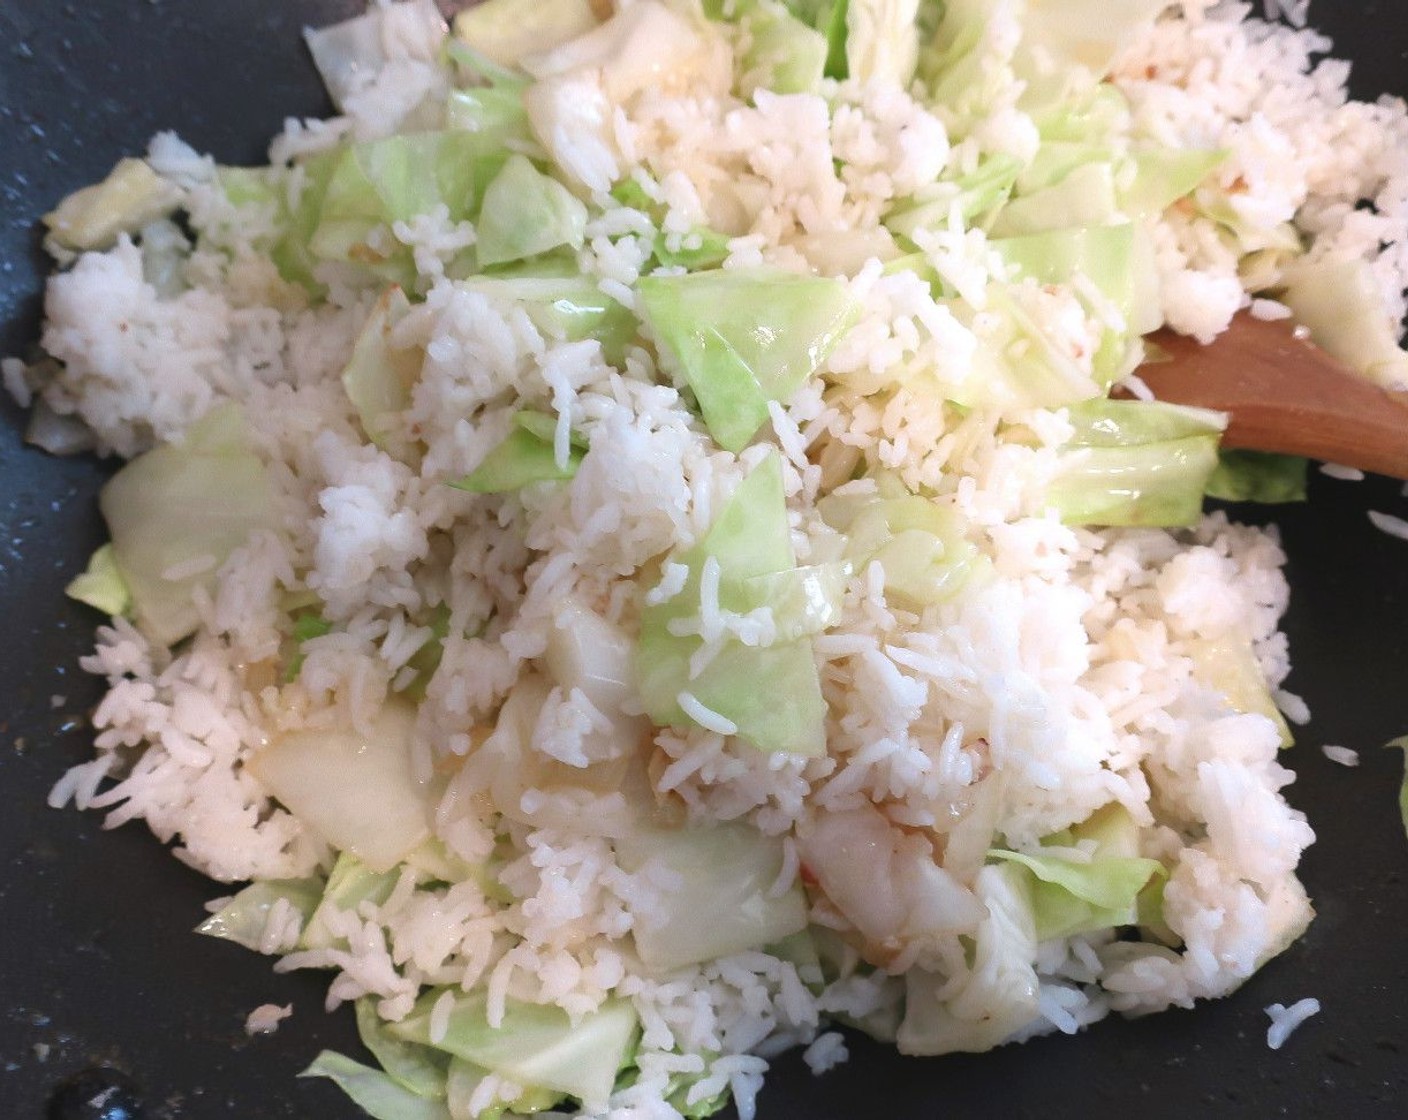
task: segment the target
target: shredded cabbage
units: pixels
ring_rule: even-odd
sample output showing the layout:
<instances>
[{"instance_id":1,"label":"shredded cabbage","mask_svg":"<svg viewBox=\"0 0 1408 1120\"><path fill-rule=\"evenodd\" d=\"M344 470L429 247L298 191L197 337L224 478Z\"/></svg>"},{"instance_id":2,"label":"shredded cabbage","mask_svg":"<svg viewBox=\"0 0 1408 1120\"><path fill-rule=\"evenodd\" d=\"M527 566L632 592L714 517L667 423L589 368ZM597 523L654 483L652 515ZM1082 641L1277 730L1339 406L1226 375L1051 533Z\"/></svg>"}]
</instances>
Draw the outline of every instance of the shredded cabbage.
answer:
<instances>
[{"instance_id":1,"label":"shredded cabbage","mask_svg":"<svg viewBox=\"0 0 1408 1120\"><path fill-rule=\"evenodd\" d=\"M233 550L244 545L255 532L276 528L272 489L263 463L249 447L245 416L238 405L224 403L189 427L182 442L162 445L130 461L104 487L98 500L111 535L112 560L131 597L132 613L139 627L158 643L169 646L195 631L201 619L194 599L198 589L208 594L215 586L217 570Z\"/></svg>"},{"instance_id":2,"label":"shredded cabbage","mask_svg":"<svg viewBox=\"0 0 1408 1120\"><path fill-rule=\"evenodd\" d=\"M701 413L716 441L727 450L739 451L769 418L768 402L787 400L821 365L856 317L859 308L843 283L827 279L766 272L731 270L643 278L638 286L642 312L655 335L698 401Z\"/></svg>"},{"instance_id":3,"label":"shredded cabbage","mask_svg":"<svg viewBox=\"0 0 1408 1120\"><path fill-rule=\"evenodd\" d=\"M336 1052L323 1050L299 1077L323 1077L331 1080L374 1120L453 1120L443 1101L420 1096L404 1087L386 1073L361 1064Z\"/></svg>"},{"instance_id":4,"label":"shredded cabbage","mask_svg":"<svg viewBox=\"0 0 1408 1120\"><path fill-rule=\"evenodd\" d=\"M389 1032L406 1041L434 1047L512 1081L520 1087L554 1090L581 1100L587 1108L603 1107L634 1043L638 1027L637 1014L627 1002L608 1001L575 1022L562 1008L506 1000L501 1021L491 1025L486 992L455 993L444 1037L436 1042L430 1038L431 1012L446 989L431 989L423 995L409 1017L388 1027Z\"/></svg>"}]
</instances>

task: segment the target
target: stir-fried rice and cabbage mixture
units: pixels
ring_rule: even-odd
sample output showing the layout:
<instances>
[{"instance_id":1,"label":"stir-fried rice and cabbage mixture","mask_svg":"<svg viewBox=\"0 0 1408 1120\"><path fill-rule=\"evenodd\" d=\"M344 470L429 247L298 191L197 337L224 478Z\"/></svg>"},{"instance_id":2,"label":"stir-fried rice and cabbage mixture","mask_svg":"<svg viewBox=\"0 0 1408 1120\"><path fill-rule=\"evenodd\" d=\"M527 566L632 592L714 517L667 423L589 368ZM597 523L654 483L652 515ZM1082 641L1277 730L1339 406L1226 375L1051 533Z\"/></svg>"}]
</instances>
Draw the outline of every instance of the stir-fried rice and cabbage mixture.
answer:
<instances>
[{"instance_id":1,"label":"stir-fried rice and cabbage mixture","mask_svg":"<svg viewBox=\"0 0 1408 1120\"><path fill-rule=\"evenodd\" d=\"M329 1006L350 1002L377 1067L334 1053L313 1062L375 1117L460 1119L555 1110L621 1118L706 1117L732 1100L747 1118L770 1057L798 1045L818 1072L846 1058L844 1024L921 1056L975 1050L1227 994L1307 928L1313 910L1294 872L1313 830L1282 798L1289 741L1283 556L1274 533L1203 512L1204 494L1250 497L1295 490L1302 461L1219 455L1223 415L1149 401L1136 374L1161 326L1211 342L1236 314L1294 319L1365 375L1395 384L1408 366L1396 343L1408 257L1408 121L1400 102L1354 103L1315 33L1258 21L1240 4L1031 0L488 0L445 25L431 0L410 0L307 35L339 115L287 123L262 167L221 166L167 133L47 217L54 256L41 358L4 364L8 390L34 408L31 439L128 459L100 495L110 538L70 592L111 615L85 668L106 678L94 759L67 774L52 798L146 825L183 860L232 887L199 929L278 957L276 969L330 969Z\"/></svg>"}]
</instances>

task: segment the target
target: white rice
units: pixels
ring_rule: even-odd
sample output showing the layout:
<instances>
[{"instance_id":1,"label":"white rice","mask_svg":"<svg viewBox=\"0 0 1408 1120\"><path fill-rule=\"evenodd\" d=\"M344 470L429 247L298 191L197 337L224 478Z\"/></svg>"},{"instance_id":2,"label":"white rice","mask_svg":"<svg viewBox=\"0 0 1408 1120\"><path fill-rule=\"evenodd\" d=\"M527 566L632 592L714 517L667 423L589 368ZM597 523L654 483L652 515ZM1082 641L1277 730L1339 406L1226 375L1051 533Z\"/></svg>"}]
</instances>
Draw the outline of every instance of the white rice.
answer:
<instances>
[{"instance_id":1,"label":"white rice","mask_svg":"<svg viewBox=\"0 0 1408 1120\"><path fill-rule=\"evenodd\" d=\"M386 1021L404 1020L429 989L428 1038L443 1043L461 993L481 993L491 1027L518 1001L554 1006L576 1022L619 1000L639 1018L638 1083L588 1108L613 1120L678 1116L662 1099L681 1076L691 1105L727 1091L748 1120L770 1056L797 1044L818 1075L848 1057L834 1017L888 1024L908 1053L982 1048L1230 993L1311 920L1295 868L1314 832L1279 793L1288 782L1275 713L1232 695L1223 653L1296 725L1310 718L1304 701L1281 687L1291 665L1278 622L1289 598L1277 534L1210 515L1188 530L1071 528L1047 508L1076 422L1066 410L1009 401L955 408L984 353L998 286L1064 358L1079 395L1098 393L1093 354L1126 315L1092 283L1015 284L981 228L965 228L939 182L998 154L1030 159L1041 137L1013 94L969 120L892 83L827 82L821 94L733 96L728 45L719 40L615 104L600 72L557 71L550 51L526 99L534 147L593 209L576 262L595 289L631 310L655 243L697 249L706 225L728 234L726 270L758 266L838 278L858 320L792 399L772 402L760 437L735 455L715 445L647 330L619 355L557 335L515 303L454 277L478 230L441 207L368 234L368 250L406 255L414 299L381 342L424 357L404 404L371 441L341 381L382 284L351 267L317 266L328 296L315 306L266 259L279 205L230 202L210 161L168 134L153 140L149 165L179 192L196 238L174 294L149 281L147 235L86 254L50 281L43 346L63 364L43 385L14 361L2 370L10 394L90 426L99 451L129 457L180 439L215 404L239 402L273 497L269 522L226 556L196 555L158 573L196 586L197 633L169 650L123 618L101 629L85 668L109 684L95 717L97 755L56 782L49 804L101 809L109 826L140 818L185 861L223 882L326 876L336 854L314 824L276 802L256 773L271 744L343 730L370 742L397 697L417 697L407 761L419 782L446 781L427 815L437 860L470 864L480 876L403 865L382 893L318 910L319 941L289 899L272 904L252 938L281 968L332 969L328 1005L368 998ZM1343 68L1311 59L1325 44L1306 30L1304 0L1267 0L1270 26L1191 0L1128 44L1112 75L1129 108L1127 143L1229 151L1216 175L1250 230L1268 234L1294 219L1311 253L1367 259L1395 316L1408 278L1408 113L1345 100ZM797 566L825 572L840 547L817 502L879 500L881 477L956 519L983 575L922 606L893 587L903 556L840 566L836 616L810 641L826 712L824 754L756 751L697 683L727 650L770 651L788 636L772 607L734 612L718 557L699 564L697 603L683 554L695 546L774 446ZM754 946L656 972L640 959L688 878L659 860L627 858L642 799L667 822L748 828L773 853L752 903L799 903L837 958L821 964ZM1052 838L1106 809L1117 809L1166 876L1163 919L1181 948L1088 932L1040 942L993 847L1090 864L1094 847ZM339 119L290 123L270 147L276 196L296 202L308 188L306 154L419 126L448 88L423 5L385 7L381 65L338 86ZM1284 319L1286 304L1245 291L1229 239L1176 206L1150 224L1163 315L1176 330L1211 340L1239 310ZM676 609L669 634L698 637L676 727L650 727L630 664L643 607ZM589 448L571 480L486 496L458 488L514 428L520 410L552 418L552 463L563 469L581 438ZM935 199L946 211L912 240L953 301L912 270L885 268L897 247L882 218ZM1320 1004L1269 1007L1273 1049ZM523 1089L492 1075L475 1088L471 1110L512 1101ZM577 638L611 665L564 684ZM653 203L642 211L607 193L627 178ZM292 641L293 614L308 611L327 631ZM267 1032L292 1010L262 1006L246 1029ZM986 32L998 45L1018 32L1004 8ZM622 19L681 19L642 1ZM1404 519L1371 512L1377 527L1408 540ZM1357 765L1354 750L1324 746L1332 761Z\"/></svg>"},{"instance_id":2,"label":"white rice","mask_svg":"<svg viewBox=\"0 0 1408 1120\"><path fill-rule=\"evenodd\" d=\"M1265 1010L1271 1021L1267 1034L1267 1046L1274 1050L1280 1049L1292 1033L1306 1020L1320 1012L1322 1006L1317 998L1304 998L1288 1007L1278 1003L1268 1006Z\"/></svg>"},{"instance_id":3,"label":"white rice","mask_svg":"<svg viewBox=\"0 0 1408 1120\"><path fill-rule=\"evenodd\" d=\"M1374 526L1387 535L1401 539L1408 540L1408 519L1378 511L1370 510L1367 515L1370 521Z\"/></svg>"},{"instance_id":4,"label":"white rice","mask_svg":"<svg viewBox=\"0 0 1408 1120\"><path fill-rule=\"evenodd\" d=\"M1332 761L1347 767L1357 767L1360 763L1360 757L1357 751L1346 747L1337 745L1325 744L1321 748L1324 755Z\"/></svg>"},{"instance_id":5,"label":"white rice","mask_svg":"<svg viewBox=\"0 0 1408 1120\"><path fill-rule=\"evenodd\" d=\"M292 1003L286 1005L264 1004L252 1010L246 1019L245 1032L249 1036L271 1034L278 1030L279 1024L294 1013Z\"/></svg>"}]
</instances>

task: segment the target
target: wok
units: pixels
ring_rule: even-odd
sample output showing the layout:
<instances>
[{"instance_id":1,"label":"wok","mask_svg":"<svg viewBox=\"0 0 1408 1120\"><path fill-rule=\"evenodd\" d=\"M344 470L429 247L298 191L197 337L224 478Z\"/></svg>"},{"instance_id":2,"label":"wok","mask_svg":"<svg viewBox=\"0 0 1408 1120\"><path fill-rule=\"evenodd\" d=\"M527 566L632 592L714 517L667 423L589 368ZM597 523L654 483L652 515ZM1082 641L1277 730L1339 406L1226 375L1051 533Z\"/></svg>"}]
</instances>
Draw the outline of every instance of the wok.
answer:
<instances>
[{"instance_id":1,"label":"wok","mask_svg":"<svg viewBox=\"0 0 1408 1120\"><path fill-rule=\"evenodd\" d=\"M1408 729L1408 544L1372 529L1364 511L1408 512L1398 484L1377 479L1351 484L1313 475L1310 505L1233 513L1281 524L1294 600L1286 622L1296 667L1290 683L1316 714L1286 758L1300 776L1288 794L1320 834L1301 868L1319 915L1307 935L1228 999L1137 1021L1105 1021L1077 1038L1052 1037L982 1055L916 1061L852 1036L850 1063L814 1079L794 1054L777 1062L759 1102L763 1120L827 1120L884 1114L902 1118L1160 1116L1401 1116L1408 1107L1408 848L1396 805L1403 758L1380 745ZM142 1086L148 1117L352 1118L358 1113L330 1084L294 1078L323 1046L359 1054L350 1012L323 1013L323 974L274 975L267 958L191 934L206 899L225 892L168 856L140 825L104 833L99 816L47 809L43 797L60 773L89 754L85 717L101 691L76 665L99 618L61 594L103 535L94 495L111 466L86 457L61 461L22 444L23 417L6 396L0 407L0 882L0 1117L40 1117L57 1082L97 1062L120 1066ZM67 192L99 179L121 155L141 152L153 131L169 128L224 162L262 162L264 143L285 117L329 111L297 30L355 14L359 0L178 0L78 5L39 0L5 0L0 18L0 354L18 354L37 339L43 274L37 219ZM1356 59L1355 93L1408 92L1408 8L1387 1L1324 5L1313 17L1335 37L1339 53ZM1315 995L1325 1007L1278 1052L1267 1049L1265 1005ZM266 1001L295 1007L275 1036L248 1039L242 1029L247 1012ZM1358 748L1363 765L1346 770L1320 754L1326 742Z\"/></svg>"}]
</instances>

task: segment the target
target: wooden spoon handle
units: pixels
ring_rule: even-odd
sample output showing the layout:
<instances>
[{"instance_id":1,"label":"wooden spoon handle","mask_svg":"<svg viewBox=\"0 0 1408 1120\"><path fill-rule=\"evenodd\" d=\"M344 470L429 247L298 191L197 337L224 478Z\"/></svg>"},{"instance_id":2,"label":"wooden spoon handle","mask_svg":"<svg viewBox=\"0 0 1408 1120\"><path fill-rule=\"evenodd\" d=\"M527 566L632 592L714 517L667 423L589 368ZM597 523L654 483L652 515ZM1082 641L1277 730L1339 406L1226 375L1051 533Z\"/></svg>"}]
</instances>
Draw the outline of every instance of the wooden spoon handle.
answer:
<instances>
[{"instance_id":1,"label":"wooden spoon handle","mask_svg":"<svg viewBox=\"0 0 1408 1120\"><path fill-rule=\"evenodd\" d=\"M1390 391L1356 374L1297 333L1288 321L1262 321L1242 312L1210 346L1163 329L1150 337L1170 358L1142 366L1137 373L1158 399L1229 412L1230 420L1222 446L1301 455L1408 480L1408 393Z\"/></svg>"}]
</instances>

